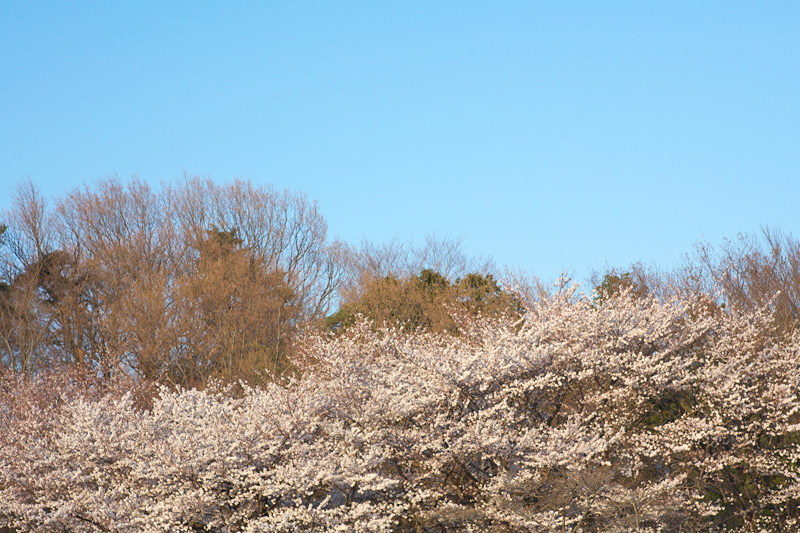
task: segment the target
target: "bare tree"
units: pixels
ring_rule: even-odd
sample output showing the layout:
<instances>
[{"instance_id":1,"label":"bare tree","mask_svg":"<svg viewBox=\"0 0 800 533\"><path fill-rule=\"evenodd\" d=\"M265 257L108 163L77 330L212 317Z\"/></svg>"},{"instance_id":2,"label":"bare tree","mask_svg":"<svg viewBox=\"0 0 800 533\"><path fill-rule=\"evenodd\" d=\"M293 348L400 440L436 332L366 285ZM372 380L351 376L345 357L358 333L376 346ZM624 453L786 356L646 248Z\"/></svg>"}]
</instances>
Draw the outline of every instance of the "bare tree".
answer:
<instances>
[{"instance_id":1,"label":"bare tree","mask_svg":"<svg viewBox=\"0 0 800 533\"><path fill-rule=\"evenodd\" d=\"M0 289L0 365L23 373L45 363L43 355L44 346L53 317L51 311L41 297L41 293L56 267L57 258L52 252L52 222L47 203L31 179L19 183L15 189L10 209L2 214L2 262Z\"/></svg>"},{"instance_id":2,"label":"bare tree","mask_svg":"<svg viewBox=\"0 0 800 533\"><path fill-rule=\"evenodd\" d=\"M734 241L726 241L719 248L704 242L697 248L696 260L701 271L721 289L724 304L740 309L754 309L768 304L773 308L778 326L783 331L790 332L796 329L800 304L800 243L790 235L765 227L760 236L751 234L740 234Z\"/></svg>"},{"instance_id":3,"label":"bare tree","mask_svg":"<svg viewBox=\"0 0 800 533\"><path fill-rule=\"evenodd\" d=\"M6 283L1 312L10 317L3 321L4 364L24 371L35 350L48 365L68 364L92 369L110 377L121 371L148 379L160 379L187 386L199 385L211 377L256 379L258 372L279 372L285 365L285 354L291 347L291 337L302 322L325 315L338 288L346 248L341 243L327 241L327 227L315 204L304 195L238 180L220 186L209 179L185 177L181 184L156 191L136 177L124 182L113 176L72 191L57 201L54 212L49 210L30 181L19 186L11 210L6 216L8 246L3 266ZM29 348L19 348L24 339Z\"/></svg>"}]
</instances>

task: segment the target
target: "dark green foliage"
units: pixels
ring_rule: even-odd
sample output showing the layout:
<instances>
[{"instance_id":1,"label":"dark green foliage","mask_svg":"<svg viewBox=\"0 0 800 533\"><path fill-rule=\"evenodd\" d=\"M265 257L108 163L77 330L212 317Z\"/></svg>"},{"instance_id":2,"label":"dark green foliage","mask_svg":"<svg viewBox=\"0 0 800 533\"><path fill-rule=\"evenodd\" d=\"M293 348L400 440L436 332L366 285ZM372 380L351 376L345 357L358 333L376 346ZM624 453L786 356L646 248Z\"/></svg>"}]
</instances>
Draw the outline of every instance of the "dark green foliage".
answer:
<instances>
[{"instance_id":1,"label":"dark green foliage","mask_svg":"<svg viewBox=\"0 0 800 533\"><path fill-rule=\"evenodd\" d=\"M634 297L645 297L649 292L649 288L640 281L635 279L630 272L619 273L613 269L605 274L601 282L594 287L595 296L593 300L594 306L601 306L608 300L618 296L624 291L630 290Z\"/></svg>"},{"instance_id":2,"label":"dark green foliage","mask_svg":"<svg viewBox=\"0 0 800 533\"><path fill-rule=\"evenodd\" d=\"M429 269L426 269L421 271L419 275L414 278L424 292L431 294L436 294L441 292L450 287L449 281L439 273Z\"/></svg>"},{"instance_id":3,"label":"dark green foliage","mask_svg":"<svg viewBox=\"0 0 800 533\"><path fill-rule=\"evenodd\" d=\"M681 390L666 391L661 397L650 399L649 405L647 411L641 416L641 422L645 427L654 428L677 420L682 416L690 412L696 406L696 400L691 391Z\"/></svg>"}]
</instances>

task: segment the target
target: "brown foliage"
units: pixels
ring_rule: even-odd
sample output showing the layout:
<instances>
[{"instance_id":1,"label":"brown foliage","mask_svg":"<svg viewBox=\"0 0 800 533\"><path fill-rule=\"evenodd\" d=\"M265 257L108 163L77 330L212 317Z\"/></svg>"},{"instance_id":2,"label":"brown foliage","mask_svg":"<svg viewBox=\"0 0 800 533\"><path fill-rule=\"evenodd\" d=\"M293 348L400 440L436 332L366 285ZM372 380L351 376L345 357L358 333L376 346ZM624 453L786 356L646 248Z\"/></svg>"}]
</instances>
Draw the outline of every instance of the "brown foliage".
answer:
<instances>
[{"instance_id":1,"label":"brown foliage","mask_svg":"<svg viewBox=\"0 0 800 533\"><path fill-rule=\"evenodd\" d=\"M19 186L11 210L3 215L8 231L0 294L0 360L3 366L22 373L67 365L97 371L108 379L121 372L147 380L160 380L188 387L203 385L210 379L259 381L265 373L280 373L285 367L292 335L301 321L325 315L340 278L341 244L327 242L327 227L313 202L300 193L276 190L239 180L221 186L208 179L186 177L180 185L155 191L136 177L125 183L114 177L70 192L51 210L30 181Z\"/></svg>"},{"instance_id":2,"label":"brown foliage","mask_svg":"<svg viewBox=\"0 0 800 533\"><path fill-rule=\"evenodd\" d=\"M366 282L359 290L351 292L343 302L338 312L328 319L328 327L335 329L346 329L355 323L359 315L369 318L377 327L388 326L400 326L409 331L420 329L441 333L457 333L460 318L479 315L499 317L504 314L515 314L520 312L520 303L513 295L503 290L490 273L485 275L471 273L452 281L433 270L426 269L415 275L401 278L391 276Z\"/></svg>"}]
</instances>

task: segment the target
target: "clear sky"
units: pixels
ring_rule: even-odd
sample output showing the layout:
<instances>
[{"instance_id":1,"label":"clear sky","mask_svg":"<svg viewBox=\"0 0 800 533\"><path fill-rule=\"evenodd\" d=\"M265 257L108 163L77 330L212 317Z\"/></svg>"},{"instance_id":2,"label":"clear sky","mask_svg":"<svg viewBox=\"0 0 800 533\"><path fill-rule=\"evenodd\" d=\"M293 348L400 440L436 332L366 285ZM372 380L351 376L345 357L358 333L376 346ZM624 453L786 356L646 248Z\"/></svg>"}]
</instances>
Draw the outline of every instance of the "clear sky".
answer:
<instances>
[{"instance_id":1,"label":"clear sky","mask_svg":"<svg viewBox=\"0 0 800 533\"><path fill-rule=\"evenodd\" d=\"M304 191L319 202L332 234L347 240L423 239L425 234L464 235L467 251L491 255L498 265L520 266L549 279L565 267L581 278L589 269L641 260L670 267L702 237L714 242L769 225L799 236L800 225L800 2L505 2L328 1L312 2L39 2L0 0L0 208L6 207L12 186L29 175L50 197L108 174L137 175L154 183L180 179L184 172L225 180L238 176Z\"/></svg>"}]
</instances>

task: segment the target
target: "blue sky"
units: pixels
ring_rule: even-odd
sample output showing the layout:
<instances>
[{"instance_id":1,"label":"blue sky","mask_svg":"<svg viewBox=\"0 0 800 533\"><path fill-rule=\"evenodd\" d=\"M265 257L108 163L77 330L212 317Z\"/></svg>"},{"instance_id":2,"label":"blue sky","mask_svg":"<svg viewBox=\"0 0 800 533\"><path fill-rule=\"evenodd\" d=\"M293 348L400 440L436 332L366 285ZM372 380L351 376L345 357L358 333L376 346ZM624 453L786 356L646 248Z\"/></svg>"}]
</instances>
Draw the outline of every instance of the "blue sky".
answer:
<instances>
[{"instance_id":1,"label":"blue sky","mask_svg":"<svg viewBox=\"0 0 800 533\"><path fill-rule=\"evenodd\" d=\"M347 240L424 239L425 234L462 235L468 252L491 255L498 265L520 266L548 279L567 268L580 278L593 268L641 260L671 267L702 237L714 242L767 225L800 234L800 2L791 2L33 2L0 1L0 208L6 207L12 186L29 175L50 197L105 175L138 176L155 183L180 179L184 172L225 180L237 176L303 191L317 200L333 234Z\"/></svg>"}]
</instances>

